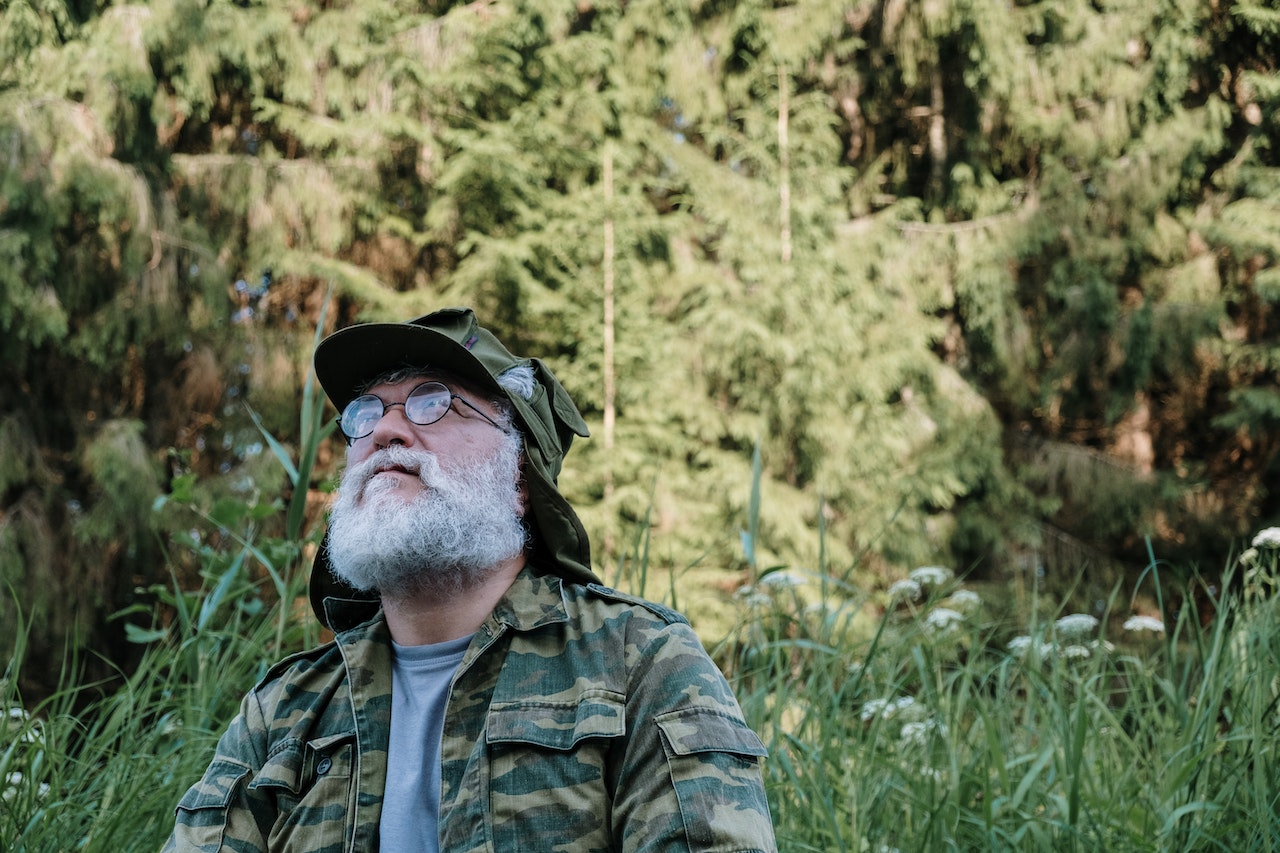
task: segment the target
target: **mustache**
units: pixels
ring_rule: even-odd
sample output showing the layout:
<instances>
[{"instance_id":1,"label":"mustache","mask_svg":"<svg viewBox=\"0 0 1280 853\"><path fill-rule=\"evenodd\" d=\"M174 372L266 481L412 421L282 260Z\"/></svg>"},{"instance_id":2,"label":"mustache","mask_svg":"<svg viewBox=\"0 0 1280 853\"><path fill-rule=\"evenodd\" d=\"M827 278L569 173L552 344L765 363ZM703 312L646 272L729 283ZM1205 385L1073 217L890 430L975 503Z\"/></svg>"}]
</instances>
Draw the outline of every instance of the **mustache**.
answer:
<instances>
[{"instance_id":1,"label":"mustache","mask_svg":"<svg viewBox=\"0 0 1280 853\"><path fill-rule=\"evenodd\" d=\"M399 445L393 445L375 452L360 462L348 467L342 478L342 487L354 489L360 494L376 474L388 471L397 471L409 474L417 477L429 485L428 479L438 475L439 467L435 454L428 451L410 449Z\"/></svg>"}]
</instances>

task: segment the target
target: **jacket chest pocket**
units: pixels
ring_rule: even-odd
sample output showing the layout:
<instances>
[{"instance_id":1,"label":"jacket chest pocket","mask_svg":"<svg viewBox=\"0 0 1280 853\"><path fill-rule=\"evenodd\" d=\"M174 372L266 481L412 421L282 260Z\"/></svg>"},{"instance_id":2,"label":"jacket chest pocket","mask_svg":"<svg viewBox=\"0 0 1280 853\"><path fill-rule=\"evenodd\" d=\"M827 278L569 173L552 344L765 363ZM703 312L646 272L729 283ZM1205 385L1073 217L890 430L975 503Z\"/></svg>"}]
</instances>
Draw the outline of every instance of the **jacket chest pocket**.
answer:
<instances>
[{"instance_id":1,"label":"jacket chest pocket","mask_svg":"<svg viewBox=\"0 0 1280 853\"><path fill-rule=\"evenodd\" d=\"M249 786L250 792L275 799L277 817L268 839L271 850L320 850L341 847L346 834L346 818L352 804L352 778L355 749L355 733L350 732L304 741L293 737L277 745Z\"/></svg>"},{"instance_id":2,"label":"jacket chest pocket","mask_svg":"<svg viewBox=\"0 0 1280 853\"><path fill-rule=\"evenodd\" d=\"M570 842L575 850L608 849L610 839L608 805L610 801L608 755L626 732L625 703L622 694L604 689L590 689L566 701L526 700L491 705L487 720L486 741L490 762L489 785L489 815L494 850L553 850Z\"/></svg>"}]
</instances>

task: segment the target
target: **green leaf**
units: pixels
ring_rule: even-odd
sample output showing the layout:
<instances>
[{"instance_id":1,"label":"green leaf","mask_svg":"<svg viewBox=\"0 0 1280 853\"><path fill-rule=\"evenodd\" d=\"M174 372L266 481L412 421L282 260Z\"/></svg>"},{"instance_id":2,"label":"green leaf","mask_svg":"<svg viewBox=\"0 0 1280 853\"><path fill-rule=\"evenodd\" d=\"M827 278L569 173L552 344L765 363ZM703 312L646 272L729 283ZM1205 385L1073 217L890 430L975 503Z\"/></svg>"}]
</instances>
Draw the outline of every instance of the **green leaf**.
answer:
<instances>
[{"instance_id":1,"label":"green leaf","mask_svg":"<svg viewBox=\"0 0 1280 853\"><path fill-rule=\"evenodd\" d=\"M127 641L131 643L144 645L156 642L165 638L168 634L167 630L162 628L144 629L133 623L126 623L125 628L125 636Z\"/></svg>"}]
</instances>

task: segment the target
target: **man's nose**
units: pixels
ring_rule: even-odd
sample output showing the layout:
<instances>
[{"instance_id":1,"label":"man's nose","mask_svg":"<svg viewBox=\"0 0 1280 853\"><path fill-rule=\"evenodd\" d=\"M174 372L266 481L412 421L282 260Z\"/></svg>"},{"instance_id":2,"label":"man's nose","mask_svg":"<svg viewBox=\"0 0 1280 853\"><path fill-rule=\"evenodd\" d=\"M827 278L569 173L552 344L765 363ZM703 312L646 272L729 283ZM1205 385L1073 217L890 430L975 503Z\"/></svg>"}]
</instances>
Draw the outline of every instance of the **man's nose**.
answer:
<instances>
[{"instance_id":1,"label":"man's nose","mask_svg":"<svg viewBox=\"0 0 1280 853\"><path fill-rule=\"evenodd\" d=\"M367 438L373 442L374 448L383 448L395 444L407 446L413 445L416 439L415 426L406 416L404 402L384 404L384 413L375 424L373 430ZM398 411L392 410L398 407Z\"/></svg>"}]
</instances>

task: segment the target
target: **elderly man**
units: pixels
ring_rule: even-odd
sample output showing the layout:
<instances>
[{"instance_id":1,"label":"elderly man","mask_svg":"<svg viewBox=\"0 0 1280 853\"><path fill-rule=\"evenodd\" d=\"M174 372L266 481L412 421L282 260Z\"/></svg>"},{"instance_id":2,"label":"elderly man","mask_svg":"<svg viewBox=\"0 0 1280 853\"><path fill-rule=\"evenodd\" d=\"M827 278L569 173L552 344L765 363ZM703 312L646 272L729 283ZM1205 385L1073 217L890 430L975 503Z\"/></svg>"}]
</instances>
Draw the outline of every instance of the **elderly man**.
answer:
<instances>
[{"instance_id":1,"label":"elderly man","mask_svg":"<svg viewBox=\"0 0 1280 853\"><path fill-rule=\"evenodd\" d=\"M587 435L582 416L544 363L514 356L465 309L448 309L409 322L352 326L325 339L314 354L317 376L338 411L349 454L325 544L313 569L311 599L320 619L336 633L332 643L282 661L247 695L206 773L180 801L169 850L301 851L765 851L776 849L758 766L766 751L745 722L729 687L683 618L669 609L601 587L591 570L587 535L555 482L572 437Z\"/></svg>"}]
</instances>

